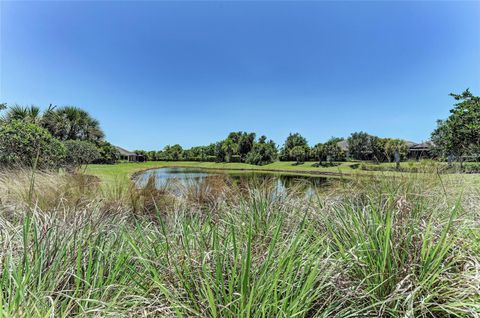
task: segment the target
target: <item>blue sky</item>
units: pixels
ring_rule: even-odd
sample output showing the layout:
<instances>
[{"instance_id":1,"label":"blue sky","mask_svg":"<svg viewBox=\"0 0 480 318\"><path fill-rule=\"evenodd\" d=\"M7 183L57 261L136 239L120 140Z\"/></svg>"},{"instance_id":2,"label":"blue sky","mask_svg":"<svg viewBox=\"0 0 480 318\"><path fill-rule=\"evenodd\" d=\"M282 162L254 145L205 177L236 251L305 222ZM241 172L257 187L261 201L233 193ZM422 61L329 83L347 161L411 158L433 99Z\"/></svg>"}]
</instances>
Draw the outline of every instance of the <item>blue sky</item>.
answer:
<instances>
[{"instance_id":1,"label":"blue sky","mask_svg":"<svg viewBox=\"0 0 480 318\"><path fill-rule=\"evenodd\" d=\"M224 138L229 131L245 130L265 134L281 145L289 132L301 132L312 145L334 136L347 136L352 132L362 130L383 137L398 137L416 141L428 139L437 119L446 117L453 101L447 93L460 92L468 86L475 95L480 95L480 2L209 2L137 2L93 1L9 2L1 1L1 44L0 97L2 102L30 105L75 105L86 109L100 121L109 141L130 149L161 149L167 144L179 143L185 147L213 142Z\"/></svg>"}]
</instances>

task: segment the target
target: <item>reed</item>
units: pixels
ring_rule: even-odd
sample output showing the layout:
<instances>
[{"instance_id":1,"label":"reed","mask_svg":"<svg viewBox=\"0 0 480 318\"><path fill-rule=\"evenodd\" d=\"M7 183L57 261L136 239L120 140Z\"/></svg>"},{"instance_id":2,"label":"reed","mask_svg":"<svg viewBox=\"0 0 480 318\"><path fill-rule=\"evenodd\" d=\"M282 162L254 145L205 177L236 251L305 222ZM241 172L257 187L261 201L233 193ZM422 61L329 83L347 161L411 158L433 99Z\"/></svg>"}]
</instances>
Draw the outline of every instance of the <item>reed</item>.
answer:
<instances>
[{"instance_id":1,"label":"reed","mask_svg":"<svg viewBox=\"0 0 480 318\"><path fill-rule=\"evenodd\" d=\"M187 185L174 195L166 189L158 189L151 183L141 190L124 181L104 186L87 176L36 172L32 191L29 171L0 173L0 317L361 317L480 317L480 268L479 193L468 184L459 184L458 180L441 180L434 174L388 178L360 179L340 183L307 196L299 188L280 194L272 183L232 185L215 178L211 183Z\"/></svg>"}]
</instances>

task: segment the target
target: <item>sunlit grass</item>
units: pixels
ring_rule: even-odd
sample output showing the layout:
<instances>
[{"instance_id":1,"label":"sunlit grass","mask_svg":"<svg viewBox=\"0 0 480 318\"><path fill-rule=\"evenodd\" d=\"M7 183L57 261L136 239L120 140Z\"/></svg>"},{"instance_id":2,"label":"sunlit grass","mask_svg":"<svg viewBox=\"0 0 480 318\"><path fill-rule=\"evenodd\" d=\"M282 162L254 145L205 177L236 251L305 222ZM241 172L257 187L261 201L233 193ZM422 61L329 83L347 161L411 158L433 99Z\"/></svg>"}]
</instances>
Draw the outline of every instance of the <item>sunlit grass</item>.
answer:
<instances>
[{"instance_id":1,"label":"sunlit grass","mask_svg":"<svg viewBox=\"0 0 480 318\"><path fill-rule=\"evenodd\" d=\"M226 189L221 181L191 189L187 186L179 197L173 197L164 189L155 189L151 183L139 191L125 180L112 183L105 188L85 177L50 174L37 174L32 196L24 195L29 188L28 171L0 175L0 317L378 317L478 317L480 313L480 255L479 192L454 178L404 176L396 178L354 179L307 198L294 189L283 195L275 194L275 187L266 184Z\"/></svg>"}]
</instances>

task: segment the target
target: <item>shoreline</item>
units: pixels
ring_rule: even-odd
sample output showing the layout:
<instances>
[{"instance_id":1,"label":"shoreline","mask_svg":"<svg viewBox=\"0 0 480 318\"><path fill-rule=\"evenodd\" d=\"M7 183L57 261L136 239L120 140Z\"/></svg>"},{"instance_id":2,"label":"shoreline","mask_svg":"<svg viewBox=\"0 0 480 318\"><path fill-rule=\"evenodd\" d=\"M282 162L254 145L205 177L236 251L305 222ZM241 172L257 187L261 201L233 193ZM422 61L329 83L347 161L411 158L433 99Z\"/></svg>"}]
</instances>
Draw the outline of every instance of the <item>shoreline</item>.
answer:
<instances>
[{"instance_id":1,"label":"shoreline","mask_svg":"<svg viewBox=\"0 0 480 318\"><path fill-rule=\"evenodd\" d=\"M302 176L321 177L341 178L345 177L348 178L353 177L353 174L339 172L321 171L306 171L296 170L274 169L259 169L237 168L227 168L221 167L217 168L211 167L191 166L187 165L176 165L174 166L163 166L146 168L141 170L136 171L132 174L130 178L132 181L140 175L146 172L146 171L167 168L195 168L203 170L222 171L232 171L260 173L278 173L294 175Z\"/></svg>"}]
</instances>

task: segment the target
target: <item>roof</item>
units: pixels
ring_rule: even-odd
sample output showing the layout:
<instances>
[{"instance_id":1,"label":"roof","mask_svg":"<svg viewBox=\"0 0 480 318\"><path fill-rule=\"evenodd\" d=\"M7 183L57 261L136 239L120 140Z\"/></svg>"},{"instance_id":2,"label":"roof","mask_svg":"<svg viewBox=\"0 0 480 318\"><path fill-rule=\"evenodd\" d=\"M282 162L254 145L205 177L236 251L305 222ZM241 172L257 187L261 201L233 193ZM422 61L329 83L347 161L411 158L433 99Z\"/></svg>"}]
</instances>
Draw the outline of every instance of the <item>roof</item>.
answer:
<instances>
[{"instance_id":1,"label":"roof","mask_svg":"<svg viewBox=\"0 0 480 318\"><path fill-rule=\"evenodd\" d=\"M415 150L418 149L422 150L431 148L434 144L430 141L428 141L420 143L416 143L411 141L405 140L403 140L411 150ZM337 144L341 149L343 151L347 152L349 148L349 145L348 140L342 140L337 143Z\"/></svg>"},{"instance_id":2,"label":"roof","mask_svg":"<svg viewBox=\"0 0 480 318\"><path fill-rule=\"evenodd\" d=\"M434 144L433 143L432 141L427 141L425 142L424 142L410 146L410 150L423 150L432 148Z\"/></svg>"},{"instance_id":3,"label":"roof","mask_svg":"<svg viewBox=\"0 0 480 318\"><path fill-rule=\"evenodd\" d=\"M118 146L115 146L115 147L122 156L137 156L137 154L133 152L127 150Z\"/></svg>"},{"instance_id":4,"label":"roof","mask_svg":"<svg viewBox=\"0 0 480 318\"><path fill-rule=\"evenodd\" d=\"M341 140L343 141L339 141L337 144L340 148L341 150L346 152L347 150L348 152L349 144L347 140Z\"/></svg>"}]
</instances>

